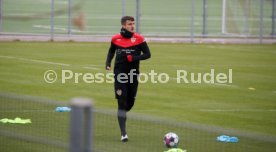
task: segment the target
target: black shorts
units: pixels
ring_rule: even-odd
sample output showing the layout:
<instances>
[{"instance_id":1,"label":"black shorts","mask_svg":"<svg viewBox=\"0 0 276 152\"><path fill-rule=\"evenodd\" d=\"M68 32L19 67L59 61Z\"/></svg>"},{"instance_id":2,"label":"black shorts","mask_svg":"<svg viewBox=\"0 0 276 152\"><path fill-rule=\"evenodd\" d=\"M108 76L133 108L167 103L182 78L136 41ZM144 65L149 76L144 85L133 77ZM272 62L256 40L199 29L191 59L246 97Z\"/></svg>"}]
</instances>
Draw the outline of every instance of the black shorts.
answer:
<instances>
[{"instance_id":1,"label":"black shorts","mask_svg":"<svg viewBox=\"0 0 276 152\"><path fill-rule=\"evenodd\" d=\"M125 99L126 101L131 100L136 97L138 86L138 75L131 76L133 77L131 79L129 75L128 78L128 82L125 83L119 82L117 78L118 74L118 72L116 75L116 72L114 77L115 81L114 86L115 91L115 95L116 99ZM133 81L130 81L131 80Z\"/></svg>"}]
</instances>

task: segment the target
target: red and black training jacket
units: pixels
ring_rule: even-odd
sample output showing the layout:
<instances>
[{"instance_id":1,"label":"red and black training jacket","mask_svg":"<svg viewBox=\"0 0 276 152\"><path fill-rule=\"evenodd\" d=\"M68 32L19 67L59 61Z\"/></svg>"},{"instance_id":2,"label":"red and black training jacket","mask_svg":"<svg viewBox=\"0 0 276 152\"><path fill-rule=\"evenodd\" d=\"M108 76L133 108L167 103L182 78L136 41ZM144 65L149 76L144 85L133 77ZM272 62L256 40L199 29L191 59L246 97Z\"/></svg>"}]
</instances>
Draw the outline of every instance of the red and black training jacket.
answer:
<instances>
[{"instance_id":1,"label":"red and black training jacket","mask_svg":"<svg viewBox=\"0 0 276 152\"><path fill-rule=\"evenodd\" d=\"M106 61L106 66L107 66L111 67L111 63L112 59L114 57L115 51L116 53L114 72L115 74L122 73L127 73L132 69L136 69L136 72L139 73L139 66L140 60L144 60L150 58L151 54L148 46L144 38L144 37L139 34L134 32L132 37L130 38L126 38L119 33L115 35L112 37L111 46L110 46ZM132 62L128 62L127 57L128 55L132 55Z\"/></svg>"}]
</instances>

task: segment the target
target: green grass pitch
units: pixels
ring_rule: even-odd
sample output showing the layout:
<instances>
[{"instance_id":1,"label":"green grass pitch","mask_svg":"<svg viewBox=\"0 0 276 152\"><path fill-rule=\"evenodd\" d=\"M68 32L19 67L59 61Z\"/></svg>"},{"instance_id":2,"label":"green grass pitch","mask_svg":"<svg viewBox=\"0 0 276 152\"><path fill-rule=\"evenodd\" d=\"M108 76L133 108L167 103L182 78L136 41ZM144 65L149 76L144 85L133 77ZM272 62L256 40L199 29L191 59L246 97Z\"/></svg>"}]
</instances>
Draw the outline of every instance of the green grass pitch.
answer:
<instances>
[{"instance_id":1,"label":"green grass pitch","mask_svg":"<svg viewBox=\"0 0 276 152\"><path fill-rule=\"evenodd\" d=\"M174 78L165 84L154 84L150 83L140 84L138 94L135 105L130 114L161 118L169 122L154 122L141 119L130 118L128 122L129 143L120 143L119 131L115 115L106 115L96 112L95 123L95 146L98 151L154 151L158 152L166 150L162 144L163 135L169 131L175 131L181 138L179 147L192 151L209 151L256 152L260 151L271 152L276 151L275 141L266 141L263 137L276 137L276 131L276 83L275 79L276 75L275 45L230 45L208 44L168 44L148 43L152 53L152 59L141 62L141 72L147 73L153 70L159 73L168 73L170 77L176 77L176 70L186 70L190 72L209 72L211 68L218 72L228 73L228 69L233 69L233 83L224 85L212 84L187 84L183 83L178 84ZM55 70L59 76L62 70L70 70L74 72L91 73L106 73L104 66L109 43L44 42L0 42L0 92L34 96L56 100L62 103L76 96L84 96L93 98L98 109L116 110L117 105L114 97L113 84L98 84L94 83L88 84L81 80L77 85L73 79L62 84L60 78L53 84L46 83L43 78L44 72L48 70ZM16 117L31 118L33 124L23 125L0 124L1 131L7 131L41 137L55 140L68 141L68 113L54 113L55 106L36 104L32 102L16 100L12 101L2 97L0 103L0 113L1 119L5 117L12 118ZM20 141L0 135L0 151L65 151L59 148L48 150L48 146L25 141ZM240 141L234 144L216 142L216 137L221 134L217 128L236 131L234 135L240 137ZM196 126L179 126L175 124L183 122L193 124ZM196 125L204 125L211 126L209 130L205 128L197 130ZM23 112L29 109L37 112ZM250 133L244 137L243 133ZM250 134L259 136L250 137ZM47 110L52 112L42 111Z\"/></svg>"}]
</instances>

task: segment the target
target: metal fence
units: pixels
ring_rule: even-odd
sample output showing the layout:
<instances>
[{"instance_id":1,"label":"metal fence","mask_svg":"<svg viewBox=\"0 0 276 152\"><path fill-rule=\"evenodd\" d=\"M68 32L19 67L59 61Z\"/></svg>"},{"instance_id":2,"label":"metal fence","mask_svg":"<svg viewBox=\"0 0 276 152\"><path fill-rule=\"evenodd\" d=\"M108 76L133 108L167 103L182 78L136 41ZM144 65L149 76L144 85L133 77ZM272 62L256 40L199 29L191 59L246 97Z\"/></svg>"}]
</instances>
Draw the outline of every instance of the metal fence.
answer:
<instances>
[{"instance_id":1,"label":"metal fence","mask_svg":"<svg viewBox=\"0 0 276 152\"><path fill-rule=\"evenodd\" d=\"M51 35L52 38L56 35L78 35L101 36L112 35L118 32L120 28L120 18L124 15L133 15L136 19L136 31L148 37L186 37L190 38L199 37L219 37L230 38L234 37L243 38L257 38L261 40L264 38L275 39L275 15L276 0L188 0L117 0L50 0L46 1L40 0L0 0L0 30L1 34L26 34Z\"/></svg>"},{"instance_id":2,"label":"metal fence","mask_svg":"<svg viewBox=\"0 0 276 152\"><path fill-rule=\"evenodd\" d=\"M232 128L224 128L217 126L213 126L191 122L179 121L165 117L157 117L133 112L128 114L128 129L131 136L131 141L126 144L120 142L120 136L117 119L117 110L111 109L96 108L87 98L72 98L70 104L72 110L64 110L63 107L68 105L68 101L57 101L53 99L0 92L0 113L1 117L0 126L0 152L16 152L20 151L41 152L117 152L125 151L138 152L159 152L167 150L162 141L163 137L167 132L172 130L178 134L181 140L178 146L189 151L204 152L248 152L257 151L274 152L276 147L275 145L276 137L268 134L254 132L247 130L240 130ZM238 143L221 143L216 141L216 137L221 134L237 136L240 140ZM22 122L28 120L26 123Z\"/></svg>"}]
</instances>

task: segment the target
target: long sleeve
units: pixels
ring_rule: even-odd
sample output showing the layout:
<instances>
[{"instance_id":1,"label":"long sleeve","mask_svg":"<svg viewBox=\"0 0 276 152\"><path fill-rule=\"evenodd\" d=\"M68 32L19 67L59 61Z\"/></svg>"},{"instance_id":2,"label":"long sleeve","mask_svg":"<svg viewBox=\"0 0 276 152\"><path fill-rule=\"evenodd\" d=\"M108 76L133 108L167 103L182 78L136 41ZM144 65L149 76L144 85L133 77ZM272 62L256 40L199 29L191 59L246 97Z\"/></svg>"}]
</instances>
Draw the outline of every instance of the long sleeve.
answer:
<instances>
[{"instance_id":1,"label":"long sleeve","mask_svg":"<svg viewBox=\"0 0 276 152\"><path fill-rule=\"evenodd\" d=\"M141 49L142 53L142 54L137 56L133 56L133 61L140 60L145 60L151 57L151 54L148 46L146 42L144 42L140 44Z\"/></svg>"},{"instance_id":2,"label":"long sleeve","mask_svg":"<svg viewBox=\"0 0 276 152\"><path fill-rule=\"evenodd\" d=\"M110 67L111 66L111 62L114 56L116 48L115 44L111 43L107 56L106 63L106 67L109 66Z\"/></svg>"}]
</instances>

